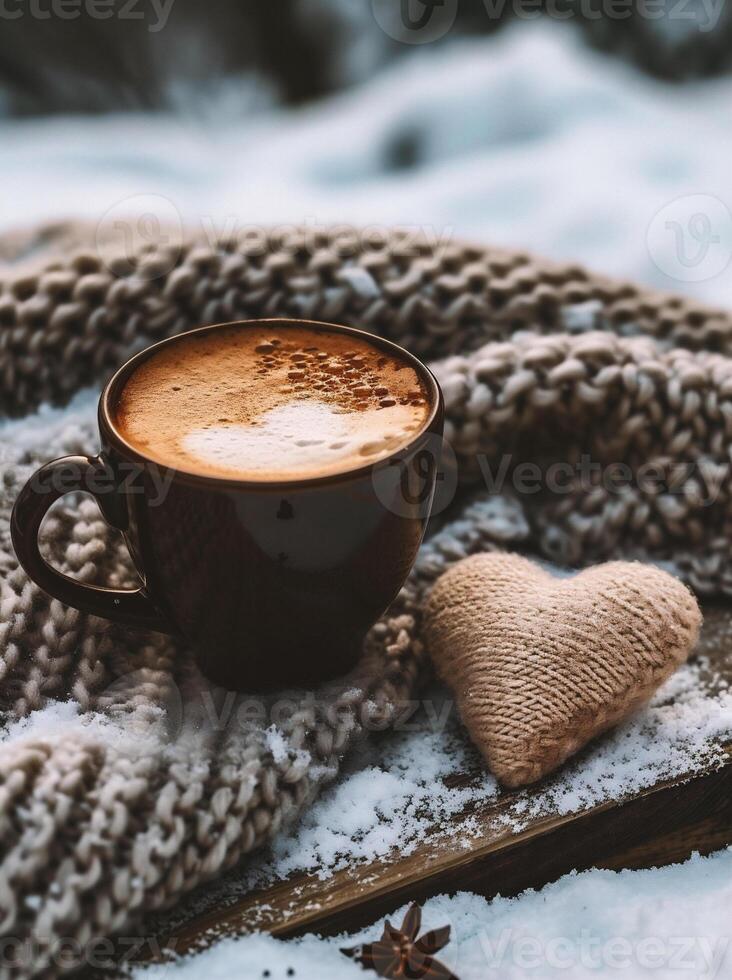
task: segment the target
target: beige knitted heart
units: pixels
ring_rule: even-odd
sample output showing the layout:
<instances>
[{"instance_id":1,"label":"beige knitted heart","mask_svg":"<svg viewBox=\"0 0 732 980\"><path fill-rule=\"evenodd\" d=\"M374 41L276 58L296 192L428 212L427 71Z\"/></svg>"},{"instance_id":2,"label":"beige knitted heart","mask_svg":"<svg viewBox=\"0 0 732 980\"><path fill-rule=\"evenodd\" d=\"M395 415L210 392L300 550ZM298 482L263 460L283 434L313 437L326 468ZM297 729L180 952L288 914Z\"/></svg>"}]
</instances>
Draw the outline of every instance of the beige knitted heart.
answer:
<instances>
[{"instance_id":1,"label":"beige knitted heart","mask_svg":"<svg viewBox=\"0 0 732 980\"><path fill-rule=\"evenodd\" d=\"M458 563L439 579L425 605L425 638L440 676L452 688L464 724L496 777L510 788L525 785L549 773L590 740L639 707L688 656L697 639L702 616L693 594L678 580L653 566L632 562L614 562L592 567L571 578L557 578L518 554L492 553L473 556Z\"/></svg>"}]
</instances>

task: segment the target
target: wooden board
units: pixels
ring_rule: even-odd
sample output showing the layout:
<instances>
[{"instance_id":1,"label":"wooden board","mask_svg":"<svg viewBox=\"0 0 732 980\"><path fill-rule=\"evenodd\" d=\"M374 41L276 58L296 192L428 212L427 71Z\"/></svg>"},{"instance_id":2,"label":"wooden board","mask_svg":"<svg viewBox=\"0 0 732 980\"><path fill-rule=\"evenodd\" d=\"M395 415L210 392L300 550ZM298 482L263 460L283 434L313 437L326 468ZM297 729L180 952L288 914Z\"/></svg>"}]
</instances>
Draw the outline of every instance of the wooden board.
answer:
<instances>
[{"instance_id":1,"label":"wooden board","mask_svg":"<svg viewBox=\"0 0 732 980\"><path fill-rule=\"evenodd\" d=\"M252 892L228 907L197 916L158 938L161 947L181 953L205 946L220 937L263 929L281 938L312 932L327 934L358 930L410 900L423 901L436 894L468 890L487 896L516 894L528 887L539 887L573 869L582 870L593 866L613 869L655 866L683 860L695 850L706 854L732 843L732 745L723 745L715 763L659 783L623 801L611 801L571 815L529 818L518 833L505 818L515 801L516 794L508 792L472 807L457 817L449 835L439 828L405 858L396 853L385 859L337 872L325 880L304 872ZM732 609L708 606L699 649L712 692L732 684ZM468 785L472 774L455 772L450 785ZM543 792L540 784L528 794Z\"/></svg>"}]
</instances>

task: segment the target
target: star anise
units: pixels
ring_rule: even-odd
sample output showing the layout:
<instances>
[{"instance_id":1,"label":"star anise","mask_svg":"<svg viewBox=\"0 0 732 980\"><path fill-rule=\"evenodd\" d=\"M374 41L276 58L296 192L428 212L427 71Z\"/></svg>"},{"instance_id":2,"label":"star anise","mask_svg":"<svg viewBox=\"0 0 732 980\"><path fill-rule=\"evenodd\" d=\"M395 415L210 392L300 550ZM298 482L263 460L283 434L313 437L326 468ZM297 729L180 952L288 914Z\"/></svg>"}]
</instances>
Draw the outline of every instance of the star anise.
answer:
<instances>
[{"instance_id":1,"label":"star anise","mask_svg":"<svg viewBox=\"0 0 732 980\"><path fill-rule=\"evenodd\" d=\"M378 976L386 978L403 978L407 980L422 980L427 977L436 980L459 980L452 972L434 956L450 942L451 927L447 926L424 934L421 938L417 939L421 924L421 908L414 902L407 911L401 930L397 929L387 920L380 941L342 950L344 954L360 962L363 967L375 971Z\"/></svg>"}]
</instances>

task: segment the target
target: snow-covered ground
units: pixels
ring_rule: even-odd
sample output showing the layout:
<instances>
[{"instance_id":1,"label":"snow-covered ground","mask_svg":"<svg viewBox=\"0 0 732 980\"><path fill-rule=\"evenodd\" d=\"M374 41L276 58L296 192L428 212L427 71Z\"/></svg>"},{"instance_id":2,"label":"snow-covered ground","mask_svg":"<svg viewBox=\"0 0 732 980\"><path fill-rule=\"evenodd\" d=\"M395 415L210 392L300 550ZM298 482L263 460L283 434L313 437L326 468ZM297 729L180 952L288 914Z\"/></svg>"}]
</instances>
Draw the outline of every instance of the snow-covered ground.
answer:
<instances>
[{"instance_id":1,"label":"snow-covered ground","mask_svg":"<svg viewBox=\"0 0 732 980\"><path fill-rule=\"evenodd\" d=\"M242 105L227 85L203 118L144 115L0 122L1 227L75 214L97 219L111 208L114 216L147 212L192 223L207 233L260 223L368 223L416 225L437 236L461 235L583 261L600 270L671 288L680 286L716 302L732 302L732 278L727 265L732 255L732 184L730 177L732 78L673 87L650 81L627 66L587 50L566 24L519 24L493 38L458 41L436 50L427 44L390 66L368 83L318 105L295 111L275 108L252 115L233 108Z\"/></svg>"},{"instance_id":2,"label":"snow-covered ground","mask_svg":"<svg viewBox=\"0 0 732 980\"><path fill-rule=\"evenodd\" d=\"M732 975L732 857L731 848L706 858L695 856L683 864L659 870L613 872L597 870L568 875L538 891L528 891L514 899L497 898L490 902L469 893L432 898L423 909L423 931L450 924L453 938L439 958L462 980L560 980L585 980L594 976L667 980L726 978ZM339 950L381 938L381 922L357 935L325 940L312 936L286 942L259 935L222 941L202 954L136 972L139 980L190 980L204 976L209 980L269 977L273 980L294 976L301 980L340 980L377 975L363 973L359 966L343 956ZM401 925L404 908L390 918L395 925Z\"/></svg>"},{"instance_id":3,"label":"snow-covered ground","mask_svg":"<svg viewBox=\"0 0 732 980\"><path fill-rule=\"evenodd\" d=\"M434 236L461 235L584 262L601 271L688 291L717 303L732 304L732 179L730 175L732 79L668 88L640 77L633 70L583 49L572 33L555 24L519 25L492 39L462 41L438 50L418 50L359 88L314 107L236 116L230 89L205 119L152 115L0 122L0 230L52 218L134 215L142 211L191 224L210 234L265 223L411 224ZM433 899L425 910L428 926L452 921L456 937L444 957L461 979L501 977L732 976L732 852L671 869L615 875L597 871L570 877L509 902L466 896ZM330 868L420 836L409 807L421 799L447 818L464 805L458 791L433 790L451 751L468 751L450 742L455 733L398 739L380 757L355 760L351 773L308 814L299 837L278 844L267 873L278 875L297 867ZM694 711L694 684L679 710L664 714L662 698L628 730L646 746L645 769L628 763L624 731L584 759L582 768L558 783L551 804L558 812L640 784L662 763L682 771L695 737L732 727L728 693ZM337 951L359 941L306 939L285 944L259 936L227 942L164 973L180 977L289 976L322 980L363 975ZM380 817L372 826L363 807L348 807L371 787L379 788ZM432 779L414 779L411 757L418 749ZM480 786L484 797L497 791L488 775ZM690 683L689 667L672 684ZM359 938L375 938L377 926Z\"/></svg>"}]
</instances>

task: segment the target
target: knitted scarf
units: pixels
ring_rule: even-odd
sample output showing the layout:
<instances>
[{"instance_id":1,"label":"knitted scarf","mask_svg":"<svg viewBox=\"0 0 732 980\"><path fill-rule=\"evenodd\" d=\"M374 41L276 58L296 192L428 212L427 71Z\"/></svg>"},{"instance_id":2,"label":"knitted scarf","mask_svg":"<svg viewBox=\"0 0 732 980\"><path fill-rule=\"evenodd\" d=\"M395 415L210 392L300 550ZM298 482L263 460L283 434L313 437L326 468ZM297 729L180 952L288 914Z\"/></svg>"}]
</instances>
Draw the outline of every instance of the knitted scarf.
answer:
<instances>
[{"instance_id":1,"label":"knitted scarf","mask_svg":"<svg viewBox=\"0 0 732 980\"><path fill-rule=\"evenodd\" d=\"M224 871L293 822L324 784L336 777L343 755L363 732L386 727L428 672L420 635L420 608L424 592L447 567L467 554L509 546L575 565L623 555L666 563L700 595L732 594L730 474L732 427L732 319L727 313L519 253L454 242L436 248L396 232L346 250L336 231L304 235L295 245L273 235L255 250L245 239L136 246L128 256L99 251L86 228L56 226L3 241L0 292L0 412L9 417L0 430L0 706L7 732L0 744L0 939L13 942L18 963L7 975L55 975L104 937L130 935L142 918ZM38 407L65 404L83 387L98 386L131 352L163 337L205 323L286 315L346 323L388 336L431 363L446 397L446 432L465 491L444 511L402 593L366 639L362 662L353 674L315 693L293 692L266 699L263 715L252 716L250 699L213 689L199 676L188 650L163 635L136 633L64 606L39 591L18 566L9 540L8 519L16 493L40 461L69 452L94 452L97 444L91 398L60 412ZM136 580L123 544L88 498L68 497L50 513L41 534L46 556L64 571L88 582L131 588ZM529 461L542 475L557 460L569 466L560 490L517 491L518 468ZM632 477L617 488L602 477L608 465L622 463ZM660 474L651 487L635 476L651 462ZM580 471L587 456L603 473ZM505 457L504 482L492 485Z\"/></svg>"}]
</instances>

